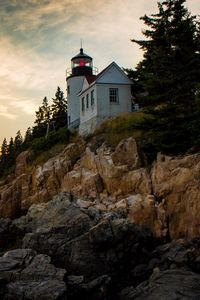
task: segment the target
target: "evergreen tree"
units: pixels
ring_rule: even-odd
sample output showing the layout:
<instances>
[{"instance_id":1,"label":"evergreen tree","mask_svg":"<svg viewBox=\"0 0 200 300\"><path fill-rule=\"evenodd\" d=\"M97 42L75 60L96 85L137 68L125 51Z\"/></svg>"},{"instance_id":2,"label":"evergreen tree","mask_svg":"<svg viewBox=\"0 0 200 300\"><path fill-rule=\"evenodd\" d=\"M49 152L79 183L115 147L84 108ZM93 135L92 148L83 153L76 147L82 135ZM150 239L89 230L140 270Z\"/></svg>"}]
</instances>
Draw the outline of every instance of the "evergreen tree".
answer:
<instances>
[{"instance_id":1,"label":"evergreen tree","mask_svg":"<svg viewBox=\"0 0 200 300\"><path fill-rule=\"evenodd\" d=\"M36 124L39 126L42 122L43 124L44 118L44 112L41 106L40 108L39 106L38 111L35 112L36 116L36 118L34 122Z\"/></svg>"},{"instance_id":2,"label":"evergreen tree","mask_svg":"<svg viewBox=\"0 0 200 300\"><path fill-rule=\"evenodd\" d=\"M28 127L28 128L25 133L24 142L28 142L27 143L31 141L32 139L32 131L31 127Z\"/></svg>"},{"instance_id":3,"label":"evergreen tree","mask_svg":"<svg viewBox=\"0 0 200 300\"><path fill-rule=\"evenodd\" d=\"M48 100L46 96L45 96L42 102L42 106L40 106L36 112L36 120L33 122L38 125L39 125L43 123L47 124L48 123L49 123L51 115L51 109L48 103Z\"/></svg>"},{"instance_id":4,"label":"evergreen tree","mask_svg":"<svg viewBox=\"0 0 200 300\"><path fill-rule=\"evenodd\" d=\"M42 104L43 116L43 121L46 125L47 124L50 122L51 114L51 109L48 103L48 101L47 97L44 97Z\"/></svg>"},{"instance_id":5,"label":"evergreen tree","mask_svg":"<svg viewBox=\"0 0 200 300\"><path fill-rule=\"evenodd\" d=\"M11 136L10 141L8 147L8 153L10 157L14 157L15 155L15 148L13 139Z\"/></svg>"},{"instance_id":6,"label":"evergreen tree","mask_svg":"<svg viewBox=\"0 0 200 300\"><path fill-rule=\"evenodd\" d=\"M136 70L131 69L127 68L125 69L124 70L124 71L129 78L133 81L133 86L132 84L131 90L133 97L136 99L140 94L145 92L143 87L140 81L139 72Z\"/></svg>"},{"instance_id":7,"label":"evergreen tree","mask_svg":"<svg viewBox=\"0 0 200 300\"><path fill-rule=\"evenodd\" d=\"M144 31L144 35L149 39L145 40L131 40L140 45L144 52L144 60L138 64L137 70L144 88L148 93L148 97L144 97L145 105L174 104L182 106L186 105L190 107L193 104L196 87L199 82L199 75L200 59L198 50L197 29L195 21L195 17L190 15L184 5L185 0L168 0L158 4L159 13L151 16L152 17L145 16L141 18L150 29Z\"/></svg>"},{"instance_id":8,"label":"evergreen tree","mask_svg":"<svg viewBox=\"0 0 200 300\"><path fill-rule=\"evenodd\" d=\"M7 165L8 151L8 146L6 138L5 137L2 143L1 148L0 164L0 176L1 178L4 174L6 169L7 169Z\"/></svg>"},{"instance_id":9,"label":"evergreen tree","mask_svg":"<svg viewBox=\"0 0 200 300\"><path fill-rule=\"evenodd\" d=\"M16 157L22 150L23 140L23 138L21 134L20 130L18 130L16 134L16 136L14 140L14 145L15 153Z\"/></svg>"},{"instance_id":10,"label":"evergreen tree","mask_svg":"<svg viewBox=\"0 0 200 300\"><path fill-rule=\"evenodd\" d=\"M54 122L56 130L62 127L67 126L67 101L65 97L64 98L64 94L61 90L60 87L57 87L57 90L55 94L55 98L52 98L53 102L52 107L51 113L52 111L52 121Z\"/></svg>"},{"instance_id":11,"label":"evergreen tree","mask_svg":"<svg viewBox=\"0 0 200 300\"><path fill-rule=\"evenodd\" d=\"M6 138L4 138L4 139L1 146L1 161L0 159L1 163L5 163L7 158L8 152L8 146Z\"/></svg>"},{"instance_id":12,"label":"evergreen tree","mask_svg":"<svg viewBox=\"0 0 200 300\"><path fill-rule=\"evenodd\" d=\"M7 168L11 169L10 168L14 169L15 164L15 160L16 156L14 142L12 137L11 136L10 141L8 147L7 165Z\"/></svg>"},{"instance_id":13,"label":"evergreen tree","mask_svg":"<svg viewBox=\"0 0 200 300\"><path fill-rule=\"evenodd\" d=\"M25 150L28 146L29 148L30 143L33 139L33 136L31 127L28 127L28 128L25 133L23 145L23 147Z\"/></svg>"},{"instance_id":14,"label":"evergreen tree","mask_svg":"<svg viewBox=\"0 0 200 300\"><path fill-rule=\"evenodd\" d=\"M196 108L196 95L200 80L200 61L199 42L198 38L199 32L197 25L195 16L191 16L184 6L185 0L168 0L158 3L159 12L149 17L145 15L142 19L149 28L143 32L148 40L131 40L142 47L144 54L144 58L137 66L138 77L147 95L140 98L141 103L148 108L146 112L149 116L142 125L146 130L150 130L149 138L147 144L149 143L154 147L155 151L177 152L186 150L192 145L190 127L189 125L193 118Z\"/></svg>"},{"instance_id":15,"label":"evergreen tree","mask_svg":"<svg viewBox=\"0 0 200 300\"><path fill-rule=\"evenodd\" d=\"M48 100L45 96L42 102L42 106L40 106L36 112L36 118L34 122L37 125L33 127L33 131L32 134L34 138L39 137L45 136L46 132L47 132L47 128L49 125L51 117L51 109L48 103Z\"/></svg>"}]
</instances>

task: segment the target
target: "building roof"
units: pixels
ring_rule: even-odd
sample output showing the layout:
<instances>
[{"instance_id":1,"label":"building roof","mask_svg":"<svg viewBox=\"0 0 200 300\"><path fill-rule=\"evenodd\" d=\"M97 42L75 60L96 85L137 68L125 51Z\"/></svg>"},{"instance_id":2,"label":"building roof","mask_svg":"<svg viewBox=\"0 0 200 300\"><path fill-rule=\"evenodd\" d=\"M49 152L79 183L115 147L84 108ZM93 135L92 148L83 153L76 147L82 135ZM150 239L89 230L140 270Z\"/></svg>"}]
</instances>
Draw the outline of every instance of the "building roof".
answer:
<instances>
[{"instance_id":1,"label":"building roof","mask_svg":"<svg viewBox=\"0 0 200 300\"><path fill-rule=\"evenodd\" d=\"M86 77L86 78L88 82L89 84L89 86L82 90L79 94L80 95L87 90L96 83L102 83L101 80L101 79L109 70L110 69L113 67L117 69L117 71L121 73L121 74L124 78L126 82L126 84L131 84L133 83L128 77L122 69L114 62L113 62L105 68L94 78L90 82L90 80L88 81L87 77L91 77L89 76ZM112 83L113 84L115 84L114 80Z\"/></svg>"},{"instance_id":2,"label":"building roof","mask_svg":"<svg viewBox=\"0 0 200 300\"><path fill-rule=\"evenodd\" d=\"M87 75L89 76L85 76L86 79L89 84L89 85L95 81L97 77L96 75L90 75L92 76Z\"/></svg>"},{"instance_id":3,"label":"building roof","mask_svg":"<svg viewBox=\"0 0 200 300\"><path fill-rule=\"evenodd\" d=\"M83 52L83 48L80 48L80 53L75 56L71 59L72 61L76 59L81 59L82 58L90 60L92 60L92 57L89 56Z\"/></svg>"}]
</instances>

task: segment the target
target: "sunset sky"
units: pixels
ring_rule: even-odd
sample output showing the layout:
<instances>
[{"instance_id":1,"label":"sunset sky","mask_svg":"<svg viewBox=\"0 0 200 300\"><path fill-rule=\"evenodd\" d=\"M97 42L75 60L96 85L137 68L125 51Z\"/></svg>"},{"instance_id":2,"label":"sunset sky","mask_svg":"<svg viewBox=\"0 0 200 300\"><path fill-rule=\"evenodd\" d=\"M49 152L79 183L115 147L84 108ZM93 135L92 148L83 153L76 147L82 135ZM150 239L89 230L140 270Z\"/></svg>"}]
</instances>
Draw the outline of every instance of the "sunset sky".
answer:
<instances>
[{"instance_id":1,"label":"sunset sky","mask_svg":"<svg viewBox=\"0 0 200 300\"><path fill-rule=\"evenodd\" d=\"M156 0L67 0L0 0L0 58L1 62L0 69L0 145L5 136L9 142L10 136L15 137L17 131L21 129L22 135L28 127L33 125L36 110L41 104L43 98L47 95L50 104L58 85L65 92L65 71L70 65L71 58L79 52L80 44L80 39L83 39L84 52L93 57L95 66L101 70L114 60L121 67L134 68L143 56L137 45L130 42L130 38L142 38L141 30L145 27L139 18L145 14L158 12ZM200 0L187 0L187 7L192 14L200 14Z\"/></svg>"}]
</instances>

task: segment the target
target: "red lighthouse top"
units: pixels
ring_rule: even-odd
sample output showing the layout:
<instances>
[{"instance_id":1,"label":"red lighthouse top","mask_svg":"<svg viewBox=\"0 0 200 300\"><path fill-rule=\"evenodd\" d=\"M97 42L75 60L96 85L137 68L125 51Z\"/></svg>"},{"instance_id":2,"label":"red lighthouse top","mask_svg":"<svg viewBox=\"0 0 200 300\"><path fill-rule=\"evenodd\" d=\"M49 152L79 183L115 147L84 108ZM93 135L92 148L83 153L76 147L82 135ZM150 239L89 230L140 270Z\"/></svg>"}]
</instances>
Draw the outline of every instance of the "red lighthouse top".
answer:
<instances>
[{"instance_id":1,"label":"red lighthouse top","mask_svg":"<svg viewBox=\"0 0 200 300\"><path fill-rule=\"evenodd\" d=\"M93 61L92 57L89 56L83 52L83 48L81 48L80 51L80 53L75 56L71 59L72 67L72 76L82 76L93 75Z\"/></svg>"}]
</instances>

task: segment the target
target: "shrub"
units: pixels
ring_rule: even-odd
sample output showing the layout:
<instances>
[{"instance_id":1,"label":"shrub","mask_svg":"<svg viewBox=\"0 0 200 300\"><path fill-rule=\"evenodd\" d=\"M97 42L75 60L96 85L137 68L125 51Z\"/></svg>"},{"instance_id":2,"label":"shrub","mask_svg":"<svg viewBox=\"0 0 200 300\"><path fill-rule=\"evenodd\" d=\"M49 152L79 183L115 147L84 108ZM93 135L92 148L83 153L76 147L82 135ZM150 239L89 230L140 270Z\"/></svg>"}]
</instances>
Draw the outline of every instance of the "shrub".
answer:
<instances>
[{"instance_id":1,"label":"shrub","mask_svg":"<svg viewBox=\"0 0 200 300\"><path fill-rule=\"evenodd\" d=\"M33 140L30 148L33 152L34 153L33 157L35 158L40 154L50 149L54 146L58 144L67 144L69 143L71 134L69 130L65 128L62 128L57 131L50 132L48 136L39 138Z\"/></svg>"}]
</instances>

